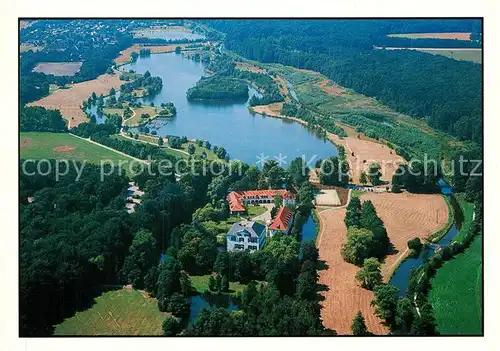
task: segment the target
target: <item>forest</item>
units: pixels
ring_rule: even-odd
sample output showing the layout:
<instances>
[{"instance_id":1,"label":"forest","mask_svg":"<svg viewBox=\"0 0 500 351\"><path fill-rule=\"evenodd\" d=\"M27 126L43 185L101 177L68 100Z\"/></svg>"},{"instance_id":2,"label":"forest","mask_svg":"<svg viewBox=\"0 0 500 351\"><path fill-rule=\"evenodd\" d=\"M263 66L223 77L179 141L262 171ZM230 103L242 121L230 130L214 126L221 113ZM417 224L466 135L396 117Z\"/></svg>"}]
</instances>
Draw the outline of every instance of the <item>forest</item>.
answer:
<instances>
[{"instance_id":1,"label":"forest","mask_svg":"<svg viewBox=\"0 0 500 351\"><path fill-rule=\"evenodd\" d=\"M248 86L239 80L217 75L209 77L202 77L193 88L188 89L187 94L188 100L215 102L220 101L218 102L246 101L248 98Z\"/></svg>"},{"instance_id":2,"label":"forest","mask_svg":"<svg viewBox=\"0 0 500 351\"><path fill-rule=\"evenodd\" d=\"M455 29L461 26L456 22L434 21L425 21L426 25L394 20L382 21L358 20L332 21L263 21L248 20L234 21L211 21L210 25L226 34L224 43L227 48L247 58L267 63L278 63L319 72L341 85L353 89L357 92L375 98L393 109L411 116L424 119L433 127L463 139L482 143L482 69L481 65L463 61L457 61L437 55L430 55L410 50L387 51L383 50L373 50L373 45L384 45L389 46L387 42L402 39L385 37L390 33L405 32L405 30L436 31L441 28ZM463 21L461 31L479 31L480 21Z\"/></svg>"}]
</instances>

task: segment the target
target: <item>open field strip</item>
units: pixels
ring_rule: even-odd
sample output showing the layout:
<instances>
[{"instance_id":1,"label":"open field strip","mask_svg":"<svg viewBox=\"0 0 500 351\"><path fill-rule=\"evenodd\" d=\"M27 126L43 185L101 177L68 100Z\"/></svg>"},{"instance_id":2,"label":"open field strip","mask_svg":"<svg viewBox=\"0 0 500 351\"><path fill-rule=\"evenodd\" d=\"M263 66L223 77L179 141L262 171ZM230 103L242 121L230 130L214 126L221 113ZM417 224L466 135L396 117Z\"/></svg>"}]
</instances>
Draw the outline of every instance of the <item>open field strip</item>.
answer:
<instances>
[{"instance_id":1,"label":"open field strip","mask_svg":"<svg viewBox=\"0 0 500 351\"><path fill-rule=\"evenodd\" d=\"M80 69L83 63L84 62L40 62L34 67L32 71L47 74L51 74L55 76L72 76L76 74Z\"/></svg>"},{"instance_id":2,"label":"open field strip","mask_svg":"<svg viewBox=\"0 0 500 351\"><path fill-rule=\"evenodd\" d=\"M482 317L482 237L478 236L473 241L470 246L465 252L458 255L453 259L444 263L442 267L437 270L436 274L431 280L431 286L429 294L429 298L432 305L437 323L437 328L440 333L444 335L454 335L458 334L481 335Z\"/></svg>"},{"instance_id":3,"label":"open field strip","mask_svg":"<svg viewBox=\"0 0 500 351\"><path fill-rule=\"evenodd\" d=\"M436 55L440 55L448 57L456 60L471 61L477 63L482 63L482 48L418 48L396 47L384 47L386 48L379 47L375 47L375 49L384 50L413 50L427 53Z\"/></svg>"},{"instance_id":4,"label":"open field strip","mask_svg":"<svg viewBox=\"0 0 500 351\"><path fill-rule=\"evenodd\" d=\"M164 319L170 314L158 311L156 299L148 297L145 292L124 288L119 290L111 291L105 293L95 299L95 304L89 309L81 312L77 312L73 317L67 319L55 327L54 335L76 335L124 335L162 335L162 324Z\"/></svg>"},{"instance_id":5,"label":"open field strip","mask_svg":"<svg viewBox=\"0 0 500 351\"><path fill-rule=\"evenodd\" d=\"M417 39L441 39L460 40L469 41L471 33L469 32L443 32L441 33L409 33L387 34L388 37L404 38Z\"/></svg>"},{"instance_id":6,"label":"open field strip","mask_svg":"<svg viewBox=\"0 0 500 351\"><path fill-rule=\"evenodd\" d=\"M98 97L100 94L107 95L112 88L118 89L123 82L119 78L119 74L104 74L95 79L70 85L68 89L58 89L51 94L39 100L28 104L27 106L41 106L47 109L56 109L60 110L62 115L68 122L68 128L74 127L83 122L87 122L88 118L81 109L82 103L90 97L94 91Z\"/></svg>"}]
</instances>

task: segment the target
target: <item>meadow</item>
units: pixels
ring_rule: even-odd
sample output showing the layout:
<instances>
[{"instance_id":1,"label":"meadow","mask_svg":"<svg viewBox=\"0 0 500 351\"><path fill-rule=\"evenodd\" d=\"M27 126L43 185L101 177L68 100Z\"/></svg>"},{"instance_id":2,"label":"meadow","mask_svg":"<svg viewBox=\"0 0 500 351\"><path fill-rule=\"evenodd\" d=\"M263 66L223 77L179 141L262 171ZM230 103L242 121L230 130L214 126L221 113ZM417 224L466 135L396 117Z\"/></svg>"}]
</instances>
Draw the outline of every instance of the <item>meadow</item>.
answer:
<instances>
[{"instance_id":1,"label":"meadow","mask_svg":"<svg viewBox=\"0 0 500 351\"><path fill-rule=\"evenodd\" d=\"M76 74L80 69L83 63L84 62L39 62L33 69L33 71L46 74L51 74L55 76L72 76Z\"/></svg>"},{"instance_id":2,"label":"meadow","mask_svg":"<svg viewBox=\"0 0 500 351\"><path fill-rule=\"evenodd\" d=\"M85 161L96 164L100 164L101 160L109 160L117 163L120 161L130 162L131 158L125 156L78 138L72 135L64 133L21 132L20 135L20 155L21 159L64 159L80 161Z\"/></svg>"},{"instance_id":3,"label":"meadow","mask_svg":"<svg viewBox=\"0 0 500 351\"><path fill-rule=\"evenodd\" d=\"M148 297L144 292L125 288L120 290L110 291L105 293L95 299L95 304L89 309L81 312L77 312L73 317L67 319L55 327L54 334L60 336L67 335L90 335L94 336L101 335L162 335L162 324L168 313L159 312L156 299Z\"/></svg>"},{"instance_id":4,"label":"meadow","mask_svg":"<svg viewBox=\"0 0 500 351\"><path fill-rule=\"evenodd\" d=\"M456 256L453 260L445 262L443 266L439 269L431 281L431 288L429 296L437 323L437 329L443 335L455 335L459 334L474 335L481 335L482 329L482 237L478 236L473 241L470 247L463 253Z\"/></svg>"}]
</instances>

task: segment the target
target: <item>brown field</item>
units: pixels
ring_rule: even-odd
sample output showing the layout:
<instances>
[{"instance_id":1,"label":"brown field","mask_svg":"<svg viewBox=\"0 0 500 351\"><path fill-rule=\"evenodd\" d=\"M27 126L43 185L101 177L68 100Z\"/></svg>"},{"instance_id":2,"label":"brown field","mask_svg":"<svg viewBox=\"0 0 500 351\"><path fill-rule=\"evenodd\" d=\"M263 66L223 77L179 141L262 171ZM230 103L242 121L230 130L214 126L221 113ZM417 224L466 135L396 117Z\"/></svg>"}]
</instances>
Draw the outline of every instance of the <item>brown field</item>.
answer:
<instances>
[{"instance_id":1,"label":"brown field","mask_svg":"<svg viewBox=\"0 0 500 351\"><path fill-rule=\"evenodd\" d=\"M406 38L415 39L451 39L464 40L469 41L471 33L460 32L456 32L452 33L448 32L446 33L410 33L394 34L390 34L387 36L392 37Z\"/></svg>"},{"instance_id":2,"label":"brown field","mask_svg":"<svg viewBox=\"0 0 500 351\"><path fill-rule=\"evenodd\" d=\"M107 95L110 89L113 88L118 89L123 82L120 80L118 75L104 74L93 80L83 82L71 85L69 89L60 89L54 92L50 95L32 103L28 104L28 106L41 106L50 109L59 109L62 115L68 122L68 127L70 128L87 121L87 117L81 109L82 102L87 99L94 91L98 96L101 94Z\"/></svg>"},{"instance_id":3,"label":"brown field","mask_svg":"<svg viewBox=\"0 0 500 351\"><path fill-rule=\"evenodd\" d=\"M319 272L319 283L327 286L329 290L320 293L326 298L322 301L321 316L325 327L336 330L338 334L351 334L351 324L353 319L358 311L362 312L368 329L373 333L379 335L388 333L388 329L381 324L382 320L375 316L374 309L370 304L374 296L373 292L360 287L354 276L360 268L344 261L340 252L341 246L347 239L346 233L347 229L344 223L346 209L328 209L318 213L321 229L317 241L320 259L325 262L328 268Z\"/></svg>"},{"instance_id":4,"label":"brown field","mask_svg":"<svg viewBox=\"0 0 500 351\"><path fill-rule=\"evenodd\" d=\"M339 96L347 92L346 91L345 89L339 86L334 84L334 83L327 79L320 81L316 84L324 91L328 94L334 96Z\"/></svg>"},{"instance_id":5,"label":"brown field","mask_svg":"<svg viewBox=\"0 0 500 351\"><path fill-rule=\"evenodd\" d=\"M350 168L352 183L356 184L360 184L359 181L360 176L363 171L367 172L370 164L376 162L381 166L382 180L390 184L394 173L397 169L399 165L405 163L404 159L386 145L368 140L360 138L349 136L345 138L341 138L334 134L328 133L328 138L338 145L343 145L345 148L347 158Z\"/></svg>"},{"instance_id":6,"label":"brown field","mask_svg":"<svg viewBox=\"0 0 500 351\"><path fill-rule=\"evenodd\" d=\"M385 334L389 331L374 314L374 309L370 304L373 298L373 292L360 287L354 276L359 268L344 261L340 252L341 246L347 239L344 221L346 209L329 209L318 212L321 227L317 242L319 250L320 260L324 260L328 268L319 272L319 283L327 286L329 290L321 293L326 298L321 303L322 307L321 314L325 327L336 330L340 334L351 334L350 325L357 311L361 310L365 318L368 329L375 334ZM397 252L387 257L382 265L382 273L386 283L397 264L407 253L407 241L415 237L425 238L446 224L448 217L448 210L445 200L439 195L427 195L403 193L399 194L383 193L368 193L361 195L361 200L371 200L376 208L378 214L383 221L387 229L388 235Z\"/></svg>"},{"instance_id":7,"label":"brown field","mask_svg":"<svg viewBox=\"0 0 500 351\"><path fill-rule=\"evenodd\" d=\"M236 62L236 68L240 70L244 70L256 73L264 73L266 72L262 69L247 62Z\"/></svg>"},{"instance_id":8,"label":"brown field","mask_svg":"<svg viewBox=\"0 0 500 351\"><path fill-rule=\"evenodd\" d=\"M139 53L140 49L150 49L152 54L174 52L177 46L181 47L181 49L185 49L185 48L189 43L181 44L164 45L154 46L134 45L124 50L120 51L120 55L114 60L117 65L125 64L129 62L131 58L131 53L135 51L135 52ZM202 45L206 43L198 43Z\"/></svg>"},{"instance_id":9,"label":"brown field","mask_svg":"<svg viewBox=\"0 0 500 351\"><path fill-rule=\"evenodd\" d=\"M69 152L74 150L77 148L74 146L58 146L54 148L53 151L58 152Z\"/></svg>"},{"instance_id":10,"label":"brown field","mask_svg":"<svg viewBox=\"0 0 500 351\"><path fill-rule=\"evenodd\" d=\"M38 64L33 68L33 72L37 72L42 73L49 75L51 74L57 76L72 76L76 74L80 69L83 63L84 62L43 62Z\"/></svg>"},{"instance_id":11,"label":"brown field","mask_svg":"<svg viewBox=\"0 0 500 351\"><path fill-rule=\"evenodd\" d=\"M407 241L416 237L423 239L445 226L448 220L448 206L442 196L437 194L420 194L402 193L398 194L386 193L363 193L360 198L362 201L367 200L371 200L377 211L378 215L384 223L389 237L397 252L394 254L387 256L382 266L382 273L385 281L387 282L398 262L408 253L407 248Z\"/></svg>"},{"instance_id":12,"label":"brown field","mask_svg":"<svg viewBox=\"0 0 500 351\"><path fill-rule=\"evenodd\" d=\"M281 110L283 106L283 102L275 102L277 103L273 103L266 105L252 106L252 110L257 113L262 114L263 114L274 117L285 118L294 119L293 117L289 117L287 116L281 115Z\"/></svg>"}]
</instances>

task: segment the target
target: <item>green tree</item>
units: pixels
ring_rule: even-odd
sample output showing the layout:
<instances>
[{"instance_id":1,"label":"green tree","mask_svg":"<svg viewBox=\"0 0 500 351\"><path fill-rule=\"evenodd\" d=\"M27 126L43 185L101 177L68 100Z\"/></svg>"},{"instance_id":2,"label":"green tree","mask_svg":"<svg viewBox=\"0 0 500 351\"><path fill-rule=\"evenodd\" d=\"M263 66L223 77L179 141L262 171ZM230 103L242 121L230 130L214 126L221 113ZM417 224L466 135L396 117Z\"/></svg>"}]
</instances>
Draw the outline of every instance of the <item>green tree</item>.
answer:
<instances>
[{"instance_id":1,"label":"green tree","mask_svg":"<svg viewBox=\"0 0 500 351\"><path fill-rule=\"evenodd\" d=\"M368 182L367 176L365 172L363 171L360 176L359 180L362 185L366 185Z\"/></svg>"},{"instance_id":2,"label":"green tree","mask_svg":"<svg viewBox=\"0 0 500 351\"><path fill-rule=\"evenodd\" d=\"M362 287L371 290L377 285L381 284L382 282L381 267L380 263L377 259L372 257L373 258L368 258L364 260L363 266L356 274L356 279L361 283Z\"/></svg>"},{"instance_id":3,"label":"green tree","mask_svg":"<svg viewBox=\"0 0 500 351\"><path fill-rule=\"evenodd\" d=\"M412 250L412 254L418 256L420 253L423 246L423 245L418 237L415 237L407 242L407 245L410 250Z\"/></svg>"},{"instance_id":4,"label":"green tree","mask_svg":"<svg viewBox=\"0 0 500 351\"><path fill-rule=\"evenodd\" d=\"M172 312L172 314L178 317L183 318L187 317L189 315L190 309L188 298L178 293L174 293L169 299L168 306L168 310L166 311Z\"/></svg>"},{"instance_id":5,"label":"green tree","mask_svg":"<svg viewBox=\"0 0 500 351\"><path fill-rule=\"evenodd\" d=\"M218 254L213 268L216 273L226 276L229 276L230 272L230 267L229 254L226 252L219 252Z\"/></svg>"},{"instance_id":6,"label":"green tree","mask_svg":"<svg viewBox=\"0 0 500 351\"><path fill-rule=\"evenodd\" d=\"M379 164L377 163L372 163L369 167L368 173L368 177L370 181L371 184L375 186L381 184L381 183L380 179L382 175L380 171L381 168Z\"/></svg>"},{"instance_id":7,"label":"green tree","mask_svg":"<svg viewBox=\"0 0 500 351\"><path fill-rule=\"evenodd\" d=\"M190 278L189 277L185 272L181 272L180 279L179 277L180 285L180 289L181 291L184 296L188 297L190 296L193 289Z\"/></svg>"},{"instance_id":8,"label":"green tree","mask_svg":"<svg viewBox=\"0 0 500 351\"><path fill-rule=\"evenodd\" d=\"M216 282L215 278L211 275L210 274L209 280L209 284L208 282L209 290L211 291L215 291L213 292L217 291Z\"/></svg>"},{"instance_id":9,"label":"green tree","mask_svg":"<svg viewBox=\"0 0 500 351\"><path fill-rule=\"evenodd\" d=\"M346 225L347 228L354 226L360 226L361 214L361 202L359 198L360 197L351 197L351 198L347 207L346 211L346 215L344 221Z\"/></svg>"},{"instance_id":10,"label":"green tree","mask_svg":"<svg viewBox=\"0 0 500 351\"><path fill-rule=\"evenodd\" d=\"M180 46L176 46L175 48L175 52L176 54L180 54L181 52L181 47Z\"/></svg>"},{"instance_id":11,"label":"green tree","mask_svg":"<svg viewBox=\"0 0 500 351\"><path fill-rule=\"evenodd\" d=\"M372 249L374 245L373 235L368 229L353 227L348 228L347 237L348 238L347 242L342 245L341 252L343 257L346 261L354 264L359 265L363 262L365 258L371 257Z\"/></svg>"},{"instance_id":12,"label":"green tree","mask_svg":"<svg viewBox=\"0 0 500 351\"><path fill-rule=\"evenodd\" d=\"M319 255L318 249L317 249L314 241L313 240L309 240L308 241L304 241L301 245L302 261L306 261L317 262Z\"/></svg>"},{"instance_id":13,"label":"green tree","mask_svg":"<svg viewBox=\"0 0 500 351\"><path fill-rule=\"evenodd\" d=\"M179 334L182 330L182 328L179 321L176 317L169 316L167 317L166 317L162 325L163 333L164 336L175 336Z\"/></svg>"},{"instance_id":14,"label":"green tree","mask_svg":"<svg viewBox=\"0 0 500 351\"><path fill-rule=\"evenodd\" d=\"M351 327L351 329L353 333L353 335L358 336L363 336L370 335L370 334L366 326L364 317L361 312L362 311L358 311L355 317L352 322Z\"/></svg>"},{"instance_id":15,"label":"green tree","mask_svg":"<svg viewBox=\"0 0 500 351\"><path fill-rule=\"evenodd\" d=\"M157 293L158 307L160 311L164 312L168 310L170 297L175 293L181 292L181 287L179 279L180 275L180 266L176 259L171 259L166 262L160 266L161 270L159 275L157 287Z\"/></svg>"},{"instance_id":16,"label":"green tree","mask_svg":"<svg viewBox=\"0 0 500 351\"><path fill-rule=\"evenodd\" d=\"M190 143L188 146L188 152L191 156L192 155L194 154L196 149L194 145Z\"/></svg>"},{"instance_id":17,"label":"green tree","mask_svg":"<svg viewBox=\"0 0 500 351\"><path fill-rule=\"evenodd\" d=\"M396 310L396 317L395 321L398 326L404 331L402 332L407 332L411 330L412 325L415 318L415 309L410 299L406 297L398 299Z\"/></svg>"},{"instance_id":18,"label":"green tree","mask_svg":"<svg viewBox=\"0 0 500 351\"><path fill-rule=\"evenodd\" d=\"M221 281L221 291L226 293L229 292L229 281L227 277L228 276L223 275Z\"/></svg>"},{"instance_id":19,"label":"green tree","mask_svg":"<svg viewBox=\"0 0 500 351\"><path fill-rule=\"evenodd\" d=\"M375 312L377 316L384 320L390 325L394 325L396 313L396 309L398 300L397 294L399 289L397 287L390 285L379 285L374 288L375 297L371 302L371 306L375 306Z\"/></svg>"},{"instance_id":20,"label":"green tree","mask_svg":"<svg viewBox=\"0 0 500 351\"><path fill-rule=\"evenodd\" d=\"M158 140L158 144L159 146L163 146L164 145L164 141L162 137L159 137Z\"/></svg>"},{"instance_id":21,"label":"green tree","mask_svg":"<svg viewBox=\"0 0 500 351\"><path fill-rule=\"evenodd\" d=\"M215 290L217 291L221 291L222 285L222 276L219 274L217 274L215 280Z\"/></svg>"},{"instance_id":22,"label":"green tree","mask_svg":"<svg viewBox=\"0 0 500 351\"><path fill-rule=\"evenodd\" d=\"M132 283L133 287L137 289L141 289L144 288L144 277L148 271L153 265L156 260L156 241L152 233L147 230L141 230L135 234L123 267L123 275L127 277L127 281Z\"/></svg>"}]
</instances>

